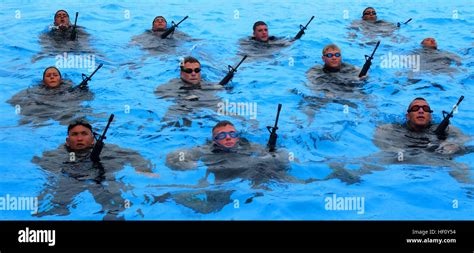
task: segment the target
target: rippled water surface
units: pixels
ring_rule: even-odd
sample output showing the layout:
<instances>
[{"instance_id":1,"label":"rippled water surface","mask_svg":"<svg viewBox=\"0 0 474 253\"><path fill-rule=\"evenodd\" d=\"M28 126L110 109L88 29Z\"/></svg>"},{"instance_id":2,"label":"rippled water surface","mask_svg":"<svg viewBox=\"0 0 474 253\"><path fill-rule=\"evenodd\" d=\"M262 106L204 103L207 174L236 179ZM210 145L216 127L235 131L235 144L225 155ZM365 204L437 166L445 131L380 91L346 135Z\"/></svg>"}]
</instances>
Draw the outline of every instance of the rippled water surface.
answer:
<instances>
[{"instance_id":1,"label":"rippled water surface","mask_svg":"<svg viewBox=\"0 0 474 253\"><path fill-rule=\"evenodd\" d=\"M31 161L34 156L42 156L43 152L56 149L66 138L66 125L55 119L21 124L24 115L15 113L15 107L7 101L19 92L40 83L43 71L47 66L56 65L58 52L47 54L40 40L58 9L66 9L73 19L75 11L79 12L78 24L90 35L86 52L94 55L96 63L104 64L89 84L93 99L86 99L80 103L87 118L100 133L110 112L116 115L105 141L140 153L159 178L138 174L129 164L115 174L116 178L127 187L121 194L131 205L119 214L126 219L190 219L363 220L408 219L424 220L449 219L473 219L474 201L473 153L457 156L445 163L389 164L380 162L375 155L381 150L371 141L376 128L380 124L403 122L407 105L415 97L424 96L434 110L434 121L441 121L441 110L449 110L462 94L465 98L451 122L469 137L473 135L474 103L471 95L474 65L473 34L474 7L470 1L419 1L403 3L395 1L207 1L172 1L94 2L2 1L0 11L0 111L0 196L36 196L48 186L49 174ZM206 175L206 166L201 162L195 171L174 171L165 165L166 154L181 148L189 148L205 144L217 119L231 119L249 141L265 145L269 136L266 126L274 123L278 102L283 105L280 117L278 146L294 155L288 175L297 179L269 183L262 187L255 187L247 180L237 179L215 185L210 177L207 186L198 183ZM241 46L239 40L250 36L253 23L258 20L267 21L271 35L283 37L295 36L300 24L305 24L313 14L314 19L302 39L259 57L251 57L243 63L234 77L231 89L219 89L215 94L220 101L257 103L257 118L220 116L212 109L196 110L197 118L188 128L164 127L162 120L174 102L156 97L155 88L179 76L178 66L181 57L192 55L201 61L204 80L217 83L225 76L228 63L233 65L241 59ZM361 67L364 63L364 55L372 52L375 40L382 40L366 83L340 98L343 102L314 100L312 104L303 98L316 95L310 88L305 72L316 64L321 64L321 50L326 44L335 43L342 47L343 61ZM457 71L409 74L409 69L381 68L381 56L390 54L408 54L418 49L420 41L426 37L437 38L439 49L458 55L462 61ZM0 219L102 219L104 215L90 192L85 190L75 197L66 216L54 215L36 217L27 211L0 211ZM176 22L188 14L188 19L179 26L175 43L162 53L133 42L150 27L153 19L158 14ZM367 5L375 7L379 18L394 24L413 18L411 22L389 35L355 34L349 27ZM325 197L360 197L365 199L364 212L350 211L329 211L325 209ZM87 68L61 68L64 77L78 84L82 73L91 74ZM463 182L456 171L466 172ZM306 179L318 179L312 182L302 183ZM357 175L365 167L367 173Z\"/></svg>"}]
</instances>

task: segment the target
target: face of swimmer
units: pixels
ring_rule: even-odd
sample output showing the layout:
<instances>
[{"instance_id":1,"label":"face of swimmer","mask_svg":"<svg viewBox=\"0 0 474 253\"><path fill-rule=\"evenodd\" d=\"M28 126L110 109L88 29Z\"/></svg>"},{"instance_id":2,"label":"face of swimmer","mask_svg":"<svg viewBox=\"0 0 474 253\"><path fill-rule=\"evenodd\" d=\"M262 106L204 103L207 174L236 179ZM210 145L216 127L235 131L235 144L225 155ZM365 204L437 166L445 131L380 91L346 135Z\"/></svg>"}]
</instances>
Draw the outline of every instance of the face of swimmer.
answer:
<instances>
[{"instance_id":1,"label":"face of swimmer","mask_svg":"<svg viewBox=\"0 0 474 253\"><path fill-rule=\"evenodd\" d=\"M155 31L165 31L167 27L167 22L163 17L159 16L158 17L157 16L153 22L153 25L152 30Z\"/></svg>"},{"instance_id":2,"label":"face of swimmer","mask_svg":"<svg viewBox=\"0 0 474 253\"><path fill-rule=\"evenodd\" d=\"M331 68L334 69L340 69L341 67L341 63L342 59L341 50L338 48L334 48L330 47L326 49L322 57L323 62L324 60L325 67Z\"/></svg>"},{"instance_id":3,"label":"face of swimmer","mask_svg":"<svg viewBox=\"0 0 474 253\"><path fill-rule=\"evenodd\" d=\"M377 19L377 14L374 8L368 7L370 8L366 8L363 13L362 19L366 21L375 22Z\"/></svg>"},{"instance_id":4,"label":"face of swimmer","mask_svg":"<svg viewBox=\"0 0 474 253\"><path fill-rule=\"evenodd\" d=\"M255 26L255 27L253 31L253 35L256 41L267 42L269 39L269 35L268 28L266 24L262 24Z\"/></svg>"},{"instance_id":5,"label":"face of swimmer","mask_svg":"<svg viewBox=\"0 0 474 253\"><path fill-rule=\"evenodd\" d=\"M70 21L69 16L67 12L61 10L56 13L54 19L54 25L59 27L61 30L65 30L68 29L71 24L70 25Z\"/></svg>"},{"instance_id":6,"label":"face of swimmer","mask_svg":"<svg viewBox=\"0 0 474 253\"><path fill-rule=\"evenodd\" d=\"M415 99L410 105L407 111L406 118L407 118L407 122L411 128L415 130L416 131L420 131L430 126L432 118L432 111L429 105L425 100L419 99Z\"/></svg>"},{"instance_id":7,"label":"face of swimmer","mask_svg":"<svg viewBox=\"0 0 474 253\"><path fill-rule=\"evenodd\" d=\"M68 136L66 139L66 144L69 148L70 149L74 151L80 151L88 149L92 147L94 143L94 138L92 132L89 128L82 125L77 125L73 127L68 131Z\"/></svg>"},{"instance_id":8,"label":"face of swimmer","mask_svg":"<svg viewBox=\"0 0 474 253\"><path fill-rule=\"evenodd\" d=\"M227 148L231 148L235 147L235 146L239 140L238 135L238 133L234 126L228 124L224 126L216 127L213 131L213 141L219 145L224 147Z\"/></svg>"},{"instance_id":9,"label":"face of swimmer","mask_svg":"<svg viewBox=\"0 0 474 253\"><path fill-rule=\"evenodd\" d=\"M61 75L58 69L54 67L47 68L43 75L43 82L46 87L50 88L54 88L58 87L61 83L62 80Z\"/></svg>"},{"instance_id":10,"label":"face of swimmer","mask_svg":"<svg viewBox=\"0 0 474 253\"><path fill-rule=\"evenodd\" d=\"M433 38L425 38L421 43L421 45L425 48L437 49L437 43L435 39Z\"/></svg>"},{"instance_id":11,"label":"face of swimmer","mask_svg":"<svg viewBox=\"0 0 474 253\"><path fill-rule=\"evenodd\" d=\"M190 84L195 85L199 85L201 81L201 64L198 62L185 62L181 67L180 76L183 81Z\"/></svg>"}]
</instances>

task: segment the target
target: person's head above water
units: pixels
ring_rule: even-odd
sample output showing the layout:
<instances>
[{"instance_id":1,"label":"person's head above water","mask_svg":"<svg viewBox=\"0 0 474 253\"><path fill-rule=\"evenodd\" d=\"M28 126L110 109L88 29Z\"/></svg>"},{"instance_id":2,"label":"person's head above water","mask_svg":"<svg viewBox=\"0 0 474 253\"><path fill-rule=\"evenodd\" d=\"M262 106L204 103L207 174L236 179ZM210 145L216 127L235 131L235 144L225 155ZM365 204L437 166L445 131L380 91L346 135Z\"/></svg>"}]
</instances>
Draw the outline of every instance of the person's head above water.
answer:
<instances>
[{"instance_id":1,"label":"person's head above water","mask_svg":"<svg viewBox=\"0 0 474 253\"><path fill-rule=\"evenodd\" d=\"M410 103L406 113L407 124L410 129L418 132L423 130L427 128L431 125L432 115L432 111L427 101L423 98L417 97Z\"/></svg>"},{"instance_id":2,"label":"person's head above water","mask_svg":"<svg viewBox=\"0 0 474 253\"><path fill-rule=\"evenodd\" d=\"M374 8L372 7L367 7L362 13L362 19L366 21L376 21L377 19L377 14Z\"/></svg>"},{"instance_id":3,"label":"person's head above water","mask_svg":"<svg viewBox=\"0 0 474 253\"><path fill-rule=\"evenodd\" d=\"M166 19L162 16L156 16L152 23L152 30L155 31L165 31L167 27L167 23Z\"/></svg>"},{"instance_id":4,"label":"person's head above water","mask_svg":"<svg viewBox=\"0 0 474 253\"><path fill-rule=\"evenodd\" d=\"M190 84L195 85L199 85L201 81L201 64L196 58L189 56L182 61L180 68L180 76L183 81Z\"/></svg>"},{"instance_id":5,"label":"person's head above water","mask_svg":"<svg viewBox=\"0 0 474 253\"><path fill-rule=\"evenodd\" d=\"M67 29L71 26L70 21L69 14L64 10L59 10L55 13L54 20L54 25L59 27L61 29Z\"/></svg>"},{"instance_id":6,"label":"person's head above water","mask_svg":"<svg viewBox=\"0 0 474 253\"><path fill-rule=\"evenodd\" d=\"M324 62L324 68L332 70L338 70L341 68L342 56L340 48L336 45L334 44L330 44L326 46L325 46L323 50L322 51L322 59Z\"/></svg>"},{"instance_id":7,"label":"person's head above water","mask_svg":"<svg viewBox=\"0 0 474 253\"><path fill-rule=\"evenodd\" d=\"M430 37L429 37L427 38L426 38L422 40L421 45L425 48L437 49L437 43L435 39Z\"/></svg>"},{"instance_id":8,"label":"person's head above water","mask_svg":"<svg viewBox=\"0 0 474 253\"><path fill-rule=\"evenodd\" d=\"M56 67L52 66L46 68L43 73L43 82L46 87L50 88L54 88L58 87L61 83L62 81L62 77L60 72Z\"/></svg>"},{"instance_id":9,"label":"person's head above water","mask_svg":"<svg viewBox=\"0 0 474 253\"><path fill-rule=\"evenodd\" d=\"M66 139L66 146L72 151L79 151L88 149L92 147L94 143L94 139L92 131L92 126L84 120L78 120L71 123L68 127L68 136Z\"/></svg>"},{"instance_id":10,"label":"person's head above water","mask_svg":"<svg viewBox=\"0 0 474 253\"><path fill-rule=\"evenodd\" d=\"M269 39L268 27L266 23L262 21L258 21L254 23L253 28L253 39L257 41L263 42L267 42Z\"/></svg>"},{"instance_id":11,"label":"person's head above water","mask_svg":"<svg viewBox=\"0 0 474 253\"><path fill-rule=\"evenodd\" d=\"M233 124L229 121L220 121L213 127L212 132L212 136L213 142L219 146L226 148L232 148L238 143L239 139L239 133L235 128Z\"/></svg>"}]
</instances>

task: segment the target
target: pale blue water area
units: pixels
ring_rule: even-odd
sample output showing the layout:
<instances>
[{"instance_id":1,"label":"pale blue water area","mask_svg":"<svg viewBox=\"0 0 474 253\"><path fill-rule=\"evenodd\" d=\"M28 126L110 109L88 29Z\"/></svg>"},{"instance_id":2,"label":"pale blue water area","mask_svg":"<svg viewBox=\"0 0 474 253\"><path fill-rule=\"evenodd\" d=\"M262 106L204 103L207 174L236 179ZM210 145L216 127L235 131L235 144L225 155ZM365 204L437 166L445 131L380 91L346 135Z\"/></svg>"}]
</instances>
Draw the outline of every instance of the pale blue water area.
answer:
<instances>
[{"instance_id":1,"label":"pale blue water area","mask_svg":"<svg viewBox=\"0 0 474 253\"><path fill-rule=\"evenodd\" d=\"M94 99L80 103L92 111L86 116L101 133L111 112L116 117L104 142L135 150L151 163L153 171L161 176L155 179L138 173L128 164L115 177L130 188L120 193L131 205L119 214L128 220L425 220L472 220L474 216L474 184L456 179L449 173L463 163L473 181L474 153L455 157L449 165L379 164L383 168L361 176L358 182L349 184L337 178L324 179L333 172L329 164L334 161L346 161L347 170L355 170L362 166L364 157L370 157L381 150L371 141L377 125L403 121L407 106L414 97L424 96L434 110L434 121L441 122L441 110L449 110L461 95L466 96L451 123L468 136L474 135L473 71L474 67L473 32L474 8L471 1L262 1L206 1L89 1L82 3L75 1L2 1L0 11L0 111L0 196L38 196L48 184L48 173L31 161L33 157L57 148L66 138L66 126L52 119L42 123L18 124L24 116L15 113L15 108L6 101L19 92L38 83L45 68L56 64L55 54L36 59L42 52L39 37L52 24L54 13L61 8L67 10L73 22L75 11L79 12L78 24L90 34L90 44L97 64L104 64L89 84ZM191 55L201 60L203 79L216 83L225 76L228 64L234 65L240 60L238 40L251 35L253 22L263 19L269 26L271 36L294 36L313 14L315 18L302 38L290 45L274 52L271 57L249 59L241 65L233 80L232 89L218 91L215 95L224 100L255 103L259 106L256 120L219 116L215 117L231 120L249 141L265 145L269 136L266 126L273 124L278 103L284 104L280 115L278 147L286 149L295 156L288 174L299 179L321 179L312 183L272 182L265 188L252 188L248 180L235 179L222 184L211 184L202 188L193 188L206 173L206 166L201 162L195 171L173 171L165 165L166 153L203 144L209 139L214 122L202 119L185 128L163 128L161 120L172 103L158 98L154 93L155 88L179 76L179 58ZM381 40L367 83L360 89L367 95L360 99L349 99L358 106L344 113L342 104L329 103L314 111L314 119L310 121L299 105L303 98L293 91L311 95L305 72L316 64L321 64L321 50L326 44L335 43L341 47L345 62L361 67L364 63L364 54L370 54L375 45L362 42ZM414 84L409 83L406 69L380 68L381 56L388 54L403 54L419 48L424 37L435 37L439 48L457 55L463 60L458 72L447 74L420 73L416 78L422 79ZM178 29L194 39L177 44L174 52L167 54L151 54L139 46L131 44L132 38L150 29L153 18L158 15L166 16L169 23L190 16ZM90 192L84 191L75 197L68 215L32 216L29 211L0 211L0 220L101 220L104 215ZM368 6L376 7L379 19L393 23L414 19L389 36L350 39L348 25L360 18L363 9ZM172 199L154 203L149 199L166 193L197 192L201 190L220 192L231 191L230 196L222 207L208 213L197 211ZM329 211L325 209L325 197L364 197L364 211L361 215L354 211ZM86 68L60 68L64 76L77 84L81 79L81 73L91 74ZM201 110L196 113L217 115L213 110ZM432 83L440 84L444 89L435 88ZM465 144L472 146L474 142L470 140ZM193 198L207 198L198 194Z\"/></svg>"}]
</instances>

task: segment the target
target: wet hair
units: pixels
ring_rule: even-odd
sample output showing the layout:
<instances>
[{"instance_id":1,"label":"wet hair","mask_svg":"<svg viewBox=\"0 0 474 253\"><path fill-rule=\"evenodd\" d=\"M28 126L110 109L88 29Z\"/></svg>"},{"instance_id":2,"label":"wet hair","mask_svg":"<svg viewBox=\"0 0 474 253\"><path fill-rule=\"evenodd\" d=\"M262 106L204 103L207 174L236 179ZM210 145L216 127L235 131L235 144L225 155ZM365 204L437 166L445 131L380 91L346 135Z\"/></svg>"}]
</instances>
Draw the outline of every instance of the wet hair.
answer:
<instances>
[{"instance_id":1,"label":"wet hair","mask_svg":"<svg viewBox=\"0 0 474 253\"><path fill-rule=\"evenodd\" d=\"M55 13L54 18L56 18L56 16L57 16L59 12L65 12L68 17L69 17L69 15L67 11L63 10L59 10Z\"/></svg>"},{"instance_id":2,"label":"wet hair","mask_svg":"<svg viewBox=\"0 0 474 253\"><path fill-rule=\"evenodd\" d=\"M83 120L77 120L73 121L73 122L69 124L67 132L68 136L71 129L72 130L74 127L79 126L83 126L87 128L91 131L92 134L93 130L92 132L92 127L87 121Z\"/></svg>"},{"instance_id":3,"label":"wet hair","mask_svg":"<svg viewBox=\"0 0 474 253\"><path fill-rule=\"evenodd\" d=\"M413 99L411 103L409 105L407 109L407 111L410 111L410 109L412 105L415 101L420 100L427 102L425 98L421 97L416 97L418 98Z\"/></svg>"},{"instance_id":4,"label":"wet hair","mask_svg":"<svg viewBox=\"0 0 474 253\"><path fill-rule=\"evenodd\" d=\"M322 52L323 56L327 50L330 49L335 49L341 51L339 47L335 44L328 44L330 45L326 45L323 49Z\"/></svg>"},{"instance_id":5,"label":"wet hair","mask_svg":"<svg viewBox=\"0 0 474 253\"><path fill-rule=\"evenodd\" d=\"M265 22L261 21L258 21L254 23L253 27L253 31L255 31L256 27L262 25L268 26L267 25Z\"/></svg>"},{"instance_id":6,"label":"wet hair","mask_svg":"<svg viewBox=\"0 0 474 253\"><path fill-rule=\"evenodd\" d=\"M426 37L428 38L424 38L421 42L420 44L423 44L426 40L431 39L435 41L436 43L436 40L432 37Z\"/></svg>"},{"instance_id":7,"label":"wet hair","mask_svg":"<svg viewBox=\"0 0 474 253\"><path fill-rule=\"evenodd\" d=\"M229 125L235 127L230 121L224 120L223 121L219 121L212 129L212 133L214 133L214 131L218 128L223 127Z\"/></svg>"},{"instance_id":8,"label":"wet hair","mask_svg":"<svg viewBox=\"0 0 474 253\"><path fill-rule=\"evenodd\" d=\"M187 56L189 57L185 57L182 62L182 66L186 63L197 63L201 65L201 63L195 58L191 56Z\"/></svg>"},{"instance_id":9,"label":"wet hair","mask_svg":"<svg viewBox=\"0 0 474 253\"><path fill-rule=\"evenodd\" d=\"M43 73L43 80L44 82L46 72L48 71L46 70L53 69L57 70L57 71L59 74L60 78L62 78L61 71L60 73L59 69L54 66L50 66L46 68Z\"/></svg>"},{"instance_id":10,"label":"wet hair","mask_svg":"<svg viewBox=\"0 0 474 253\"><path fill-rule=\"evenodd\" d=\"M365 10L371 9L375 10L376 9L372 7L368 7L364 9L362 13L362 16L364 16L364 13L367 11Z\"/></svg>"},{"instance_id":11,"label":"wet hair","mask_svg":"<svg viewBox=\"0 0 474 253\"><path fill-rule=\"evenodd\" d=\"M167 24L167 20L162 16L157 16L153 19L152 23L152 27L153 25L156 20L156 19L160 18L164 19L164 20Z\"/></svg>"}]
</instances>

